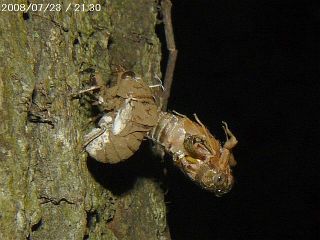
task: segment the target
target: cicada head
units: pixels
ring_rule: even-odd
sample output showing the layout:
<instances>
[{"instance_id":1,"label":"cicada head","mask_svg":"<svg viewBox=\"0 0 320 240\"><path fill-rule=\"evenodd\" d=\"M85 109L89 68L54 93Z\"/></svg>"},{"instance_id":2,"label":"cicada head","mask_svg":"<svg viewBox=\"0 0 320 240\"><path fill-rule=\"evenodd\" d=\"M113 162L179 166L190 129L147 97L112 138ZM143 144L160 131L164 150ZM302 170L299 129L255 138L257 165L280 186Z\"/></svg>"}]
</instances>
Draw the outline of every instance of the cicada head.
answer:
<instances>
[{"instance_id":1,"label":"cicada head","mask_svg":"<svg viewBox=\"0 0 320 240\"><path fill-rule=\"evenodd\" d=\"M232 188L234 182L233 177L229 168L229 171L223 171L212 168L206 164L203 164L203 165L198 173L196 178L198 183L200 184L200 186L207 190L212 192L217 196L219 197L229 192Z\"/></svg>"},{"instance_id":2,"label":"cicada head","mask_svg":"<svg viewBox=\"0 0 320 240\"><path fill-rule=\"evenodd\" d=\"M213 137L208 130L195 115L195 117L199 125L198 129L200 129L196 135L186 134L184 141L185 157L186 161L182 161L183 164L189 166L184 168L188 176L198 183L202 187L207 190L214 192L216 196L221 196L231 190L234 182L231 169L230 167L235 165L235 161L231 149L236 145L237 141L225 123L224 129L230 138L227 138L227 142L222 146L218 140Z\"/></svg>"},{"instance_id":3,"label":"cicada head","mask_svg":"<svg viewBox=\"0 0 320 240\"><path fill-rule=\"evenodd\" d=\"M207 140L202 138L198 136L190 135L185 138L184 142L184 146L187 154L181 162L184 166L183 170L186 174L203 188L210 191L214 192L216 196L221 196L226 193L230 191L233 185L233 178L230 167L227 160L221 159L221 153L219 149L214 150L210 145Z\"/></svg>"}]
</instances>

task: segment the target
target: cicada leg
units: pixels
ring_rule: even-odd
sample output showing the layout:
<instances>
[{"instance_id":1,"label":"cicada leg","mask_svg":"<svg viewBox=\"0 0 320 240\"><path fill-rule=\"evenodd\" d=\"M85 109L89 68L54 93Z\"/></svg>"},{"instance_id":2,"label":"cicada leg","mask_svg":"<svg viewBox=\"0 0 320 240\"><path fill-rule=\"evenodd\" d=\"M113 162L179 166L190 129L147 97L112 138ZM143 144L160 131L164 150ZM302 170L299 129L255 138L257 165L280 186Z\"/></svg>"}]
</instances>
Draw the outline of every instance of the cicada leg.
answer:
<instances>
[{"instance_id":1,"label":"cicada leg","mask_svg":"<svg viewBox=\"0 0 320 240\"><path fill-rule=\"evenodd\" d=\"M237 144L238 142L236 138L230 130L226 122L222 121L223 125L224 133L225 131L227 141L224 143L223 150L221 157L221 161L223 162L227 162L231 165L229 166L235 166L237 162L236 161L232 152L231 151Z\"/></svg>"},{"instance_id":2,"label":"cicada leg","mask_svg":"<svg viewBox=\"0 0 320 240\"><path fill-rule=\"evenodd\" d=\"M93 91L101 88L99 87L101 86L93 86L87 89L80 90L80 91L72 95L72 97L73 97L75 98L84 93Z\"/></svg>"},{"instance_id":3,"label":"cicada leg","mask_svg":"<svg viewBox=\"0 0 320 240\"><path fill-rule=\"evenodd\" d=\"M227 123L223 121L222 122L223 126L222 126L224 130L226 137L227 141L225 142L223 147L230 150L234 148L237 144L238 142L236 138L233 134L228 127Z\"/></svg>"},{"instance_id":4,"label":"cicada leg","mask_svg":"<svg viewBox=\"0 0 320 240\"><path fill-rule=\"evenodd\" d=\"M162 82L160 78L158 77L160 76L155 75L155 79L159 81L158 82L157 84L149 85L149 88L153 88L160 87L162 90L163 92L165 90Z\"/></svg>"},{"instance_id":5,"label":"cicada leg","mask_svg":"<svg viewBox=\"0 0 320 240\"><path fill-rule=\"evenodd\" d=\"M177 112L178 111L173 110L172 112L177 115L184 118L189 118L187 116Z\"/></svg>"}]
</instances>

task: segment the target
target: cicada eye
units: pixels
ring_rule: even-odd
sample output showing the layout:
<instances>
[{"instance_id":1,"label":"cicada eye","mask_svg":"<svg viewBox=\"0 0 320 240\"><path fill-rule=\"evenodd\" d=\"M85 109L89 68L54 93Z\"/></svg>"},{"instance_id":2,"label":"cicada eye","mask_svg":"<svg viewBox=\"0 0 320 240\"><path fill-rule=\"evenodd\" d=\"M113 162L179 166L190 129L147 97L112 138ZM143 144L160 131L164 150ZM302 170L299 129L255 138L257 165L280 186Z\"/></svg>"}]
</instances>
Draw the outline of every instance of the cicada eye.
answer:
<instances>
[{"instance_id":1,"label":"cicada eye","mask_svg":"<svg viewBox=\"0 0 320 240\"><path fill-rule=\"evenodd\" d=\"M218 174L215 176L214 177L213 181L215 185L219 186L224 184L226 180L226 178L225 174L221 173L219 174Z\"/></svg>"}]
</instances>

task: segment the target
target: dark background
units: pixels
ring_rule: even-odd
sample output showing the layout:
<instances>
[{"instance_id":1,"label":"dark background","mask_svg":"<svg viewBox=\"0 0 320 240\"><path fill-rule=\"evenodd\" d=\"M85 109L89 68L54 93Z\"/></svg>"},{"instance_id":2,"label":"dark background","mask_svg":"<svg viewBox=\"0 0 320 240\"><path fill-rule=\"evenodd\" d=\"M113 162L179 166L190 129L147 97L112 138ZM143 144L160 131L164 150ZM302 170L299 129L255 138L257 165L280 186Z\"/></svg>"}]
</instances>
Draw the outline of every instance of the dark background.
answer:
<instances>
[{"instance_id":1,"label":"dark background","mask_svg":"<svg viewBox=\"0 0 320 240\"><path fill-rule=\"evenodd\" d=\"M226 121L239 140L239 144L234 153L238 164L234 170L236 184L230 193L220 198L202 190L183 176L176 168L168 165L167 182L168 192L166 196L169 224L173 240L188 239L319 239L320 214L319 195L319 119L315 116L319 109L319 50L320 6L316 1L272 1L252 0L248 1L214 0L175 0L173 4L173 22L177 47L179 51L169 108L190 116L196 112L199 117L218 138L225 140L221 124L222 119Z\"/></svg>"}]
</instances>

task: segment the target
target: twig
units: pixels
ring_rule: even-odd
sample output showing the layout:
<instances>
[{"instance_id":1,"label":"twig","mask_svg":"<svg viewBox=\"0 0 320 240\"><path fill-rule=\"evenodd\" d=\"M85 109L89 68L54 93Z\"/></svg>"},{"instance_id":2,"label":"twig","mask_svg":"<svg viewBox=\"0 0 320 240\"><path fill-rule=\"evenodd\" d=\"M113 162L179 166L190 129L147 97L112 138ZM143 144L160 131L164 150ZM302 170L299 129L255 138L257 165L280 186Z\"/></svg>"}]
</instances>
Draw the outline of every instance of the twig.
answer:
<instances>
[{"instance_id":1,"label":"twig","mask_svg":"<svg viewBox=\"0 0 320 240\"><path fill-rule=\"evenodd\" d=\"M165 90L162 97L163 99L162 110L165 111L167 110L167 106L170 95L171 88L173 80L173 76L178 50L176 49L173 30L171 16L171 10L172 4L170 0L162 0L161 2L161 6L163 17L164 27L166 39L167 47L169 53L165 76L164 81L164 88Z\"/></svg>"}]
</instances>

